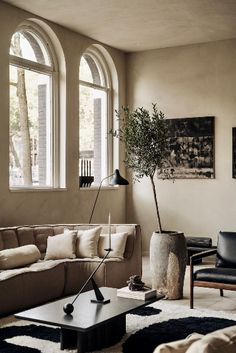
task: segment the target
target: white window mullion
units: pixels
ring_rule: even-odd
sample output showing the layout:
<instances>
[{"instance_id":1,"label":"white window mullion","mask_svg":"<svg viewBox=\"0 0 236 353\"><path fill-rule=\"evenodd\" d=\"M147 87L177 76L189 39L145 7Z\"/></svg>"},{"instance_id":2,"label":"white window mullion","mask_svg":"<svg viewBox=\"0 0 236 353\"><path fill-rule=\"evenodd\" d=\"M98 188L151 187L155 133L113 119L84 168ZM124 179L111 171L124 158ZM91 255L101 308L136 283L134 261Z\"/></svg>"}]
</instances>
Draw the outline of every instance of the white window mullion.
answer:
<instances>
[{"instance_id":1,"label":"white window mullion","mask_svg":"<svg viewBox=\"0 0 236 353\"><path fill-rule=\"evenodd\" d=\"M25 59L20 57L15 57L17 56L10 55L10 63L13 65L23 68L41 73L50 74L53 72L53 67L45 65Z\"/></svg>"}]
</instances>

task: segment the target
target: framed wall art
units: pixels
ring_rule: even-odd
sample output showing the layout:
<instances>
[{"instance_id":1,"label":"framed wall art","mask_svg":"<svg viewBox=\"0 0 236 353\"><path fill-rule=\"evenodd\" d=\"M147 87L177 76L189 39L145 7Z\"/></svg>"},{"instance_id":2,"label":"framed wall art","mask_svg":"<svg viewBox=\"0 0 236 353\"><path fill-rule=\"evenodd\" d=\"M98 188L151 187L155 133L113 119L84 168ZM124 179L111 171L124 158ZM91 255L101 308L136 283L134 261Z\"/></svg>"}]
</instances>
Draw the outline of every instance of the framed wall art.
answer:
<instances>
[{"instance_id":1,"label":"framed wall art","mask_svg":"<svg viewBox=\"0 0 236 353\"><path fill-rule=\"evenodd\" d=\"M236 178L236 128L235 126L232 130L232 177L235 178Z\"/></svg>"},{"instance_id":2,"label":"framed wall art","mask_svg":"<svg viewBox=\"0 0 236 353\"><path fill-rule=\"evenodd\" d=\"M207 116L205 117L197 117L185 118L167 119L169 125L170 143L170 162L174 169L174 178L179 179L195 178L200 179L210 179L215 177L214 172L214 116Z\"/></svg>"}]
</instances>

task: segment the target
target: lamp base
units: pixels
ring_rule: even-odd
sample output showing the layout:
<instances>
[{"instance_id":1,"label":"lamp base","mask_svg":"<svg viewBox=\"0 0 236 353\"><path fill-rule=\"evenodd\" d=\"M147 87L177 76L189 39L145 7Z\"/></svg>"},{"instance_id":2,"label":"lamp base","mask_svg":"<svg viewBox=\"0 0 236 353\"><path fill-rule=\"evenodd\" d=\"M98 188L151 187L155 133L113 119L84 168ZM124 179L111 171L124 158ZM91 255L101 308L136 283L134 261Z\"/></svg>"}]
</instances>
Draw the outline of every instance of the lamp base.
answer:
<instances>
[{"instance_id":1,"label":"lamp base","mask_svg":"<svg viewBox=\"0 0 236 353\"><path fill-rule=\"evenodd\" d=\"M91 301L89 302L94 303L105 304L110 303L110 299L104 300L91 299Z\"/></svg>"}]
</instances>

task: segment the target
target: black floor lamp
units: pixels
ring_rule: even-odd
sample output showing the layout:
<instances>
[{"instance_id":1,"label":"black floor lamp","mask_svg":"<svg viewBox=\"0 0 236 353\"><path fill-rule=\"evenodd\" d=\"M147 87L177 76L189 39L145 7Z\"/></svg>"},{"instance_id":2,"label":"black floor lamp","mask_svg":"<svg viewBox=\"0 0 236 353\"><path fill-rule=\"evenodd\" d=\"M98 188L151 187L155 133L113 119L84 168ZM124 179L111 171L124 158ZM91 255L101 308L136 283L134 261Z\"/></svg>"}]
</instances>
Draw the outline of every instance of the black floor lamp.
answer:
<instances>
[{"instance_id":1,"label":"black floor lamp","mask_svg":"<svg viewBox=\"0 0 236 353\"><path fill-rule=\"evenodd\" d=\"M96 197L94 203L91 213L89 221L89 225L90 224L93 216L96 205L101 188L104 181L109 178L113 177L110 183L110 185L128 185L129 183L126 179L121 176L119 170L117 169L115 169L114 173L102 179L100 183Z\"/></svg>"},{"instance_id":2,"label":"black floor lamp","mask_svg":"<svg viewBox=\"0 0 236 353\"><path fill-rule=\"evenodd\" d=\"M109 246L106 250L105 248L106 253L102 260L101 261L96 268L89 277L84 284L72 302L73 303L66 303L63 308L64 312L68 315L72 314L74 310L74 306L73 305L83 290L91 280L93 288L93 289L95 293L96 299L92 299L91 302L93 303L106 304L110 302L110 299L105 299L102 294L97 285L93 277L107 257L112 250L110 244L111 244L110 239L111 234L109 229ZM128 185L129 183L128 181L121 176L119 171L117 168L114 173L106 177L101 180L95 200L93 206L89 221L90 225L96 205L103 181L109 178L113 177L110 184L113 185ZM109 223L110 221L110 216L109 218Z\"/></svg>"}]
</instances>

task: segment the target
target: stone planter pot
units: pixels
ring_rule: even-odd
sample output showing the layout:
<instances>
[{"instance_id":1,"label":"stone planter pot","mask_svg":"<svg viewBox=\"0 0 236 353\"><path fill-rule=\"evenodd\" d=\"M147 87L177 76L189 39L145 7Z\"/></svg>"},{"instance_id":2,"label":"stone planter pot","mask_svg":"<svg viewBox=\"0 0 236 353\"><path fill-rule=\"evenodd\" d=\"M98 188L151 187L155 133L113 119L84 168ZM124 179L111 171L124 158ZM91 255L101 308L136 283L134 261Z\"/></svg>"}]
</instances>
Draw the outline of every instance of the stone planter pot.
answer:
<instances>
[{"instance_id":1,"label":"stone planter pot","mask_svg":"<svg viewBox=\"0 0 236 353\"><path fill-rule=\"evenodd\" d=\"M150 266L152 281L152 288L157 289L157 291L165 295L166 299L179 299L183 298L183 288L187 257L186 242L184 234L180 232L173 232L164 232L160 233L154 232L151 237L150 246Z\"/></svg>"}]
</instances>

